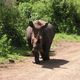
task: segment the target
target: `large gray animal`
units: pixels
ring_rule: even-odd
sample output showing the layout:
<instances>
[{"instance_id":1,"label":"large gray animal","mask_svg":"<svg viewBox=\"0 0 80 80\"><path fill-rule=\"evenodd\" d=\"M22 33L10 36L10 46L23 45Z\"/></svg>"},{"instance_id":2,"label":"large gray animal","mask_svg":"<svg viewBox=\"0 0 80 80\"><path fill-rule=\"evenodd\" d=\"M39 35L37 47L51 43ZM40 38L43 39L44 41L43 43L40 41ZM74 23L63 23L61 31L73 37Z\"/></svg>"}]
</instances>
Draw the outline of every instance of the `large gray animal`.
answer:
<instances>
[{"instance_id":1,"label":"large gray animal","mask_svg":"<svg viewBox=\"0 0 80 80\"><path fill-rule=\"evenodd\" d=\"M35 58L35 62L36 64L40 63L39 58L39 54L41 54L43 60L45 61L50 59L49 56L50 47L54 37L55 33L55 29L53 25L42 20L37 20L32 22L31 20L29 23L29 25L26 30L27 38L28 43L30 47L32 50L32 52Z\"/></svg>"}]
</instances>

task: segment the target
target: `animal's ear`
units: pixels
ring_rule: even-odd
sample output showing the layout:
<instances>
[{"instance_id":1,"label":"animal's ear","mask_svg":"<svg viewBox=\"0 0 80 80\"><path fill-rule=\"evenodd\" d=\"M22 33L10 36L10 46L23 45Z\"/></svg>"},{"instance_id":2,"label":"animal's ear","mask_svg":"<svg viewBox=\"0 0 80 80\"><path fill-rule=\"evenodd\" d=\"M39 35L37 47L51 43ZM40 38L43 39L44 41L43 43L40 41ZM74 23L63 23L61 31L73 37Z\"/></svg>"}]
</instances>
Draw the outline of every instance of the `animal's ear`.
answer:
<instances>
[{"instance_id":1,"label":"animal's ear","mask_svg":"<svg viewBox=\"0 0 80 80\"><path fill-rule=\"evenodd\" d=\"M29 26L33 28L34 28L34 25L32 21L29 21Z\"/></svg>"},{"instance_id":2,"label":"animal's ear","mask_svg":"<svg viewBox=\"0 0 80 80\"><path fill-rule=\"evenodd\" d=\"M43 27L42 25L42 29L47 28L48 24L47 22Z\"/></svg>"}]
</instances>

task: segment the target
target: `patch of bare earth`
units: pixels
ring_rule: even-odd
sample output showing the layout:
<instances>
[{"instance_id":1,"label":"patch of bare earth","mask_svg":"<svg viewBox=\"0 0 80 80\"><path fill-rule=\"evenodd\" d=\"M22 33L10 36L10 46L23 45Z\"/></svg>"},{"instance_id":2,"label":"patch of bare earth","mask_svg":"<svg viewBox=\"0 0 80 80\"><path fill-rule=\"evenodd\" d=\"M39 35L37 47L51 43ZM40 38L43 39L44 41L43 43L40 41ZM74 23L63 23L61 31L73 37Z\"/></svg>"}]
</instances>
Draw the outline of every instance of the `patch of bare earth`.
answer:
<instances>
[{"instance_id":1,"label":"patch of bare earth","mask_svg":"<svg viewBox=\"0 0 80 80\"><path fill-rule=\"evenodd\" d=\"M27 59L22 62L20 62L12 64L4 64L6 65L1 64L0 67L0 80L80 80L80 42L61 42L57 44L55 49L54 50L56 55L55 56L51 56L51 60L45 62L41 61L42 62L38 65L37 65L33 63L32 62L34 58L32 57L27 57Z\"/></svg>"}]
</instances>

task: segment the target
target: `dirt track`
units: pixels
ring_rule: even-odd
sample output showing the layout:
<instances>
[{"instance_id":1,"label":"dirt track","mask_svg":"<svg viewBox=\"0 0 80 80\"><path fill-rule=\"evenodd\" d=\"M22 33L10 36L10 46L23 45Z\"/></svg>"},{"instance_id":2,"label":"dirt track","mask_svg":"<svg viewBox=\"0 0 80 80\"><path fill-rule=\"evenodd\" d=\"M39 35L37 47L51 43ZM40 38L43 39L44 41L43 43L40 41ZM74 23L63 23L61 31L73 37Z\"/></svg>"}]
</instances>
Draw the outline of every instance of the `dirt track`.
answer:
<instances>
[{"instance_id":1,"label":"dirt track","mask_svg":"<svg viewBox=\"0 0 80 80\"><path fill-rule=\"evenodd\" d=\"M51 60L49 61L43 62L42 61L40 65L35 65L37 64L32 63L33 57L29 57L23 62L18 63L14 64L8 64L6 65L5 63L5 66L1 66L0 64L0 67L4 67L2 68L0 68L0 80L80 80L80 42L60 42L55 49L56 56L55 54L55 56L51 56Z\"/></svg>"}]
</instances>

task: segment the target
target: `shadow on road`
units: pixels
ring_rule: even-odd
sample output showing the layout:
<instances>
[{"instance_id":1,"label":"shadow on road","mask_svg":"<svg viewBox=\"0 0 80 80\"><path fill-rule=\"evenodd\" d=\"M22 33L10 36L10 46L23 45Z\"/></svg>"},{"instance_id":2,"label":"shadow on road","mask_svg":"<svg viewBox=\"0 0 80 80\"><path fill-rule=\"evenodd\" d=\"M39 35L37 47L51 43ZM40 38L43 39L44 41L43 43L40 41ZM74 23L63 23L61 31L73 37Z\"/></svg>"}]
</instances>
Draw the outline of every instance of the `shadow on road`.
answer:
<instances>
[{"instance_id":1,"label":"shadow on road","mask_svg":"<svg viewBox=\"0 0 80 80\"><path fill-rule=\"evenodd\" d=\"M58 68L62 65L67 64L69 61L61 59L51 59L48 61L41 61L40 65L42 65L42 68L50 68L48 69Z\"/></svg>"}]
</instances>

